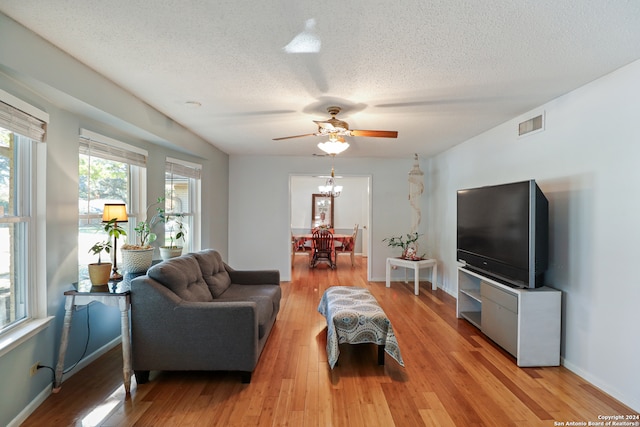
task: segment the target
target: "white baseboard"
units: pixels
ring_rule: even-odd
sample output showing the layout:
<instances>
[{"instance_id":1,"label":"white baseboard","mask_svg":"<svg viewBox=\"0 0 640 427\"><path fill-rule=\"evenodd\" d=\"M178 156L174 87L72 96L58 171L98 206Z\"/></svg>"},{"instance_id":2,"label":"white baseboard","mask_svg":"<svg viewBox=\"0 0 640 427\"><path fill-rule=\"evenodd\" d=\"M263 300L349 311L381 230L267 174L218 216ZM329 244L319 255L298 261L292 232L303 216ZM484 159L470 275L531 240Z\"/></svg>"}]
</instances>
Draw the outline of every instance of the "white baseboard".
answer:
<instances>
[{"instance_id":1,"label":"white baseboard","mask_svg":"<svg viewBox=\"0 0 640 427\"><path fill-rule=\"evenodd\" d=\"M636 411L640 412L640 401L636 395L636 397L624 395L599 378L594 376L568 361L565 358L561 357L561 365L563 366L575 374L579 376L592 385Z\"/></svg>"},{"instance_id":2,"label":"white baseboard","mask_svg":"<svg viewBox=\"0 0 640 427\"><path fill-rule=\"evenodd\" d=\"M21 425L43 402L51 395L52 391L53 384L49 383L36 397L36 398L29 403L12 421L10 421L7 427L17 427Z\"/></svg>"},{"instance_id":3,"label":"white baseboard","mask_svg":"<svg viewBox=\"0 0 640 427\"><path fill-rule=\"evenodd\" d=\"M49 383L44 390L39 393L8 425L8 427L19 427L52 393L53 383ZM119 336L101 347L88 356L82 359L74 369L63 376L63 382L71 377L76 373L96 360L101 356L121 343L121 336Z\"/></svg>"}]
</instances>

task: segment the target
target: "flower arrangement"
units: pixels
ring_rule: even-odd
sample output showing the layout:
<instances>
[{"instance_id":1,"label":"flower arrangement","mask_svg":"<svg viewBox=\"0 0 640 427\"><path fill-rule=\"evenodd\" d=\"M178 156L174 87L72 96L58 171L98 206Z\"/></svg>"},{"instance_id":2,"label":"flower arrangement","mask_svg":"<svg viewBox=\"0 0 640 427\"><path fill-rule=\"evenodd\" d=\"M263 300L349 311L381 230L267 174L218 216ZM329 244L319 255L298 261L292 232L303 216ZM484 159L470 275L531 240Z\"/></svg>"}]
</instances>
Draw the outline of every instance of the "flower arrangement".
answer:
<instances>
[{"instance_id":1,"label":"flower arrangement","mask_svg":"<svg viewBox=\"0 0 640 427\"><path fill-rule=\"evenodd\" d=\"M415 243L421 235L417 232L413 233L407 233L406 235L394 236L386 238L381 241L386 242L389 247L398 247L402 248L402 258L409 259L421 259L422 257L417 255L416 250L416 245Z\"/></svg>"}]
</instances>

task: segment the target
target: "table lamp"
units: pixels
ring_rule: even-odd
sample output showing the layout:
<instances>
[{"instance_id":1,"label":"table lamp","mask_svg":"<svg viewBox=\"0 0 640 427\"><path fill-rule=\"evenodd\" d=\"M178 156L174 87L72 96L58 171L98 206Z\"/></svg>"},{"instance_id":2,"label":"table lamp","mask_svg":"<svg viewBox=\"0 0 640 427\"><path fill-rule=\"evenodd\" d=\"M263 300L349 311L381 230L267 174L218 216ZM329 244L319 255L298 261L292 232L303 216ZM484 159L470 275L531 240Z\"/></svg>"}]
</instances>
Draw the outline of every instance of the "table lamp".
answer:
<instances>
[{"instance_id":1,"label":"table lamp","mask_svg":"<svg viewBox=\"0 0 640 427\"><path fill-rule=\"evenodd\" d=\"M106 203L104 206L102 221L104 223L108 222L114 219L116 220L116 226L118 222L128 222L128 218L126 210L126 206L124 203L118 204L112 204ZM117 236L114 236L113 255L113 269L109 280L122 280L122 275L117 272Z\"/></svg>"}]
</instances>

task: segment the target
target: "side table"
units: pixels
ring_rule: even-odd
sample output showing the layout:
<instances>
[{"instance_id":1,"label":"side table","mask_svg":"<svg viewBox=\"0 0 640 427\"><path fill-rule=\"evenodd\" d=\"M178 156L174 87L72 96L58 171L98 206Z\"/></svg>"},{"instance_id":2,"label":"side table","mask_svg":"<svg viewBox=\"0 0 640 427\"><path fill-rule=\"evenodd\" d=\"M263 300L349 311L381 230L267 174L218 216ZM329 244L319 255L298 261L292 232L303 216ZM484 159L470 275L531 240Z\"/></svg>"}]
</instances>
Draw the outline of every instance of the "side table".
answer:
<instances>
[{"instance_id":1,"label":"side table","mask_svg":"<svg viewBox=\"0 0 640 427\"><path fill-rule=\"evenodd\" d=\"M79 292L74 290L65 292L65 315L58 359L55 372L54 393L58 392L61 387L62 378L64 367L64 361L67 347L73 312L75 307L80 306L87 305L92 302L99 302L108 306L116 306L120 309L121 315L121 327L123 362L123 380L126 393L130 393L131 373L131 347L129 323L130 295L129 291L117 293L105 292Z\"/></svg>"},{"instance_id":2,"label":"side table","mask_svg":"<svg viewBox=\"0 0 640 427\"><path fill-rule=\"evenodd\" d=\"M432 290L436 290L437 286L436 282L437 276L437 261L434 259L410 260L391 257L386 259L386 287L390 287L391 281L391 267L396 266L405 267L405 283L408 283L406 269L414 269L414 291L415 295L419 295L419 270L422 268L432 268L431 275Z\"/></svg>"}]
</instances>

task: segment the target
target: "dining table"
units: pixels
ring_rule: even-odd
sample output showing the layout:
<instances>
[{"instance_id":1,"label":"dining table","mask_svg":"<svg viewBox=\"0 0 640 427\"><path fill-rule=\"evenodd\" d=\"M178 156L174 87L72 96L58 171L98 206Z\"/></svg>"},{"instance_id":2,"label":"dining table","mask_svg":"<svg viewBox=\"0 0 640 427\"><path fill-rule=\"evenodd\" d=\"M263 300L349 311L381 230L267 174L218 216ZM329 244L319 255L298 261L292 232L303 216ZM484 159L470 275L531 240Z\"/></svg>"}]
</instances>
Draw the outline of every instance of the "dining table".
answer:
<instances>
[{"instance_id":1,"label":"dining table","mask_svg":"<svg viewBox=\"0 0 640 427\"><path fill-rule=\"evenodd\" d=\"M294 234L293 236L296 250L299 250L296 248L304 247L309 249L305 249L310 251L313 246L313 233L305 233L303 234ZM334 244L339 241L343 245L347 245L352 240L353 236L350 234L343 234L333 233Z\"/></svg>"}]
</instances>

